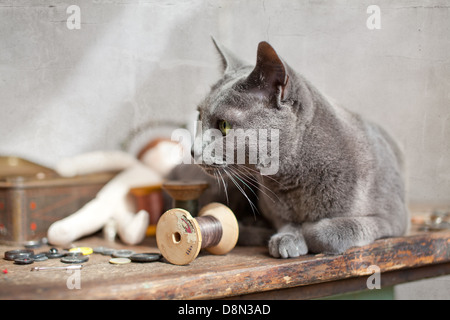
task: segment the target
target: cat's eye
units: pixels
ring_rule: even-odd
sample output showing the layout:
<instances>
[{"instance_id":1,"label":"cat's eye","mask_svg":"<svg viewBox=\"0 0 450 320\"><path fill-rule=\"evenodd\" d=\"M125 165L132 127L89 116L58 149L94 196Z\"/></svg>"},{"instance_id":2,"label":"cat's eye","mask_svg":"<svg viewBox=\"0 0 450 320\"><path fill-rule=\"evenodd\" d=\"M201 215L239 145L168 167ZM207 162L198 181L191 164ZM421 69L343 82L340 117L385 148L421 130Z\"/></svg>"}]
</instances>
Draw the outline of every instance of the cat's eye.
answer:
<instances>
[{"instance_id":1,"label":"cat's eye","mask_svg":"<svg viewBox=\"0 0 450 320\"><path fill-rule=\"evenodd\" d=\"M218 125L219 129L222 133L223 135L227 135L230 129L232 129L232 127L230 123L224 120L219 120Z\"/></svg>"}]
</instances>

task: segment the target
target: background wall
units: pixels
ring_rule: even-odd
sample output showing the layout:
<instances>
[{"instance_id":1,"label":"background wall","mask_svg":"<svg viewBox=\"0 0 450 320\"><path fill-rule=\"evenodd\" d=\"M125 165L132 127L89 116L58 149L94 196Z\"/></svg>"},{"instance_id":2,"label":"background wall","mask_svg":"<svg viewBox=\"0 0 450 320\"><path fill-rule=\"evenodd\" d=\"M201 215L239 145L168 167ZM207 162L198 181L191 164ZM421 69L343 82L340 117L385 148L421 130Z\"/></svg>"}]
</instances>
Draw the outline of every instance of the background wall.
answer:
<instances>
[{"instance_id":1,"label":"background wall","mask_svg":"<svg viewBox=\"0 0 450 320\"><path fill-rule=\"evenodd\" d=\"M281 56L326 94L343 105L381 124L397 138L404 148L409 165L410 201L448 204L450 200L450 8L447 0L362 0L358 1L226 0L171 0L94 0L88 1L0 0L0 154L19 155L52 167L60 158L94 150L118 149L130 132L151 120L171 120L185 122L212 83L219 78L219 60L210 39L211 34L250 63L255 62L257 43L262 40L269 41ZM373 3L381 8L381 30L369 30L365 23L370 15L365 11ZM81 28L72 30L67 27L67 20L72 14L65 12L70 5L80 6Z\"/></svg>"}]
</instances>

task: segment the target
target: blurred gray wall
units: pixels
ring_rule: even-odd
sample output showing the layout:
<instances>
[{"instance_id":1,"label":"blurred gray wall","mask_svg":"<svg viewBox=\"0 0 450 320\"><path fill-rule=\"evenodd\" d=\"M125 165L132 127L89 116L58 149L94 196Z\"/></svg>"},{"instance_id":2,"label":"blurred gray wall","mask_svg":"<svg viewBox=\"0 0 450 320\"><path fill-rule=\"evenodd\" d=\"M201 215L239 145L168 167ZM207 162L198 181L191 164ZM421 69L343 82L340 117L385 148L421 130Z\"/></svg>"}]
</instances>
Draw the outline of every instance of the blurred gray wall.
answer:
<instances>
[{"instance_id":1,"label":"blurred gray wall","mask_svg":"<svg viewBox=\"0 0 450 320\"><path fill-rule=\"evenodd\" d=\"M170 1L94 0L88 1L0 0L0 154L17 155L51 166L63 157L95 150L117 149L130 132L151 120L172 120L185 122L214 81L219 78L219 59L210 39L211 35L249 62L254 63L258 41L265 40L270 42L287 63L294 67L326 94L342 105L384 126L401 144L405 151L409 169L408 179L411 203L449 204L450 197L450 2L445 0L380 0L374 1L316 0L215 1L197 0ZM371 30L365 25L368 18L367 6L377 4L381 11L381 30ZM67 27L67 20L72 14L65 12L71 4L80 7L81 28L72 30Z\"/></svg>"}]
</instances>

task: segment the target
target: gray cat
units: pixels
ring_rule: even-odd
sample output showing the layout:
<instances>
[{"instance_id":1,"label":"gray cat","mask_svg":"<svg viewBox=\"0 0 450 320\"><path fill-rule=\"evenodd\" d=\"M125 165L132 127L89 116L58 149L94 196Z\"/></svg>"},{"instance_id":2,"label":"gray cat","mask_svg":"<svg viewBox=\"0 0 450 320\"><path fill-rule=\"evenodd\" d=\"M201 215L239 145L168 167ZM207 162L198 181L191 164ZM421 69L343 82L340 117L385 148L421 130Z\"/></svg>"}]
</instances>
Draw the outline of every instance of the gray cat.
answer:
<instances>
[{"instance_id":1,"label":"gray cat","mask_svg":"<svg viewBox=\"0 0 450 320\"><path fill-rule=\"evenodd\" d=\"M218 155L213 153L205 159L205 143L195 143L193 155L197 159L203 154L201 168L227 187L233 186L243 192L250 204L257 197L258 206L245 207L243 211L258 210L277 231L268 240L269 253L274 257L296 257L309 253L339 254L354 246L362 246L384 237L400 236L406 232L409 224L409 214L406 206L402 154L393 139L380 127L363 119L359 116L332 103L304 78L283 61L266 41L258 45L256 66L252 67L244 63L224 47L214 42L223 62L224 74L198 108L203 131L212 128L220 130L224 139L230 129L258 129L265 128L279 131L279 144L278 148L279 162L276 173L269 175L261 174L274 157L258 157L256 163L232 164L224 156L230 150ZM265 240L268 233L257 226L260 237L242 227L239 238ZM214 142L226 148L231 148L216 137ZM224 188L216 189L210 192L218 191L223 202ZM243 202L238 200L239 205L233 207L236 212L243 206ZM226 201L233 204L233 198Z\"/></svg>"}]
</instances>

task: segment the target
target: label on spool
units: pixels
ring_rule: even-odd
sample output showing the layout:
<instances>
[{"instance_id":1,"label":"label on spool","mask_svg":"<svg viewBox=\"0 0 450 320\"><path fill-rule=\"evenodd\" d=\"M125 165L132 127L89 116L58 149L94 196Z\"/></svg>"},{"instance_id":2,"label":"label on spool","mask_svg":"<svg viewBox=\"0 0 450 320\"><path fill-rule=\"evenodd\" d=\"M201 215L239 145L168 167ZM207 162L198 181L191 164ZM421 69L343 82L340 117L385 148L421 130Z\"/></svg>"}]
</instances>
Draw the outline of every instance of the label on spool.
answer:
<instances>
[{"instance_id":1,"label":"label on spool","mask_svg":"<svg viewBox=\"0 0 450 320\"><path fill-rule=\"evenodd\" d=\"M197 238L195 229L192 223L184 213L176 210L175 215L176 215L178 219L178 223L177 224L179 232L180 232L187 235L186 239L188 243L192 243L197 241Z\"/></svg>"}]
</instances>

